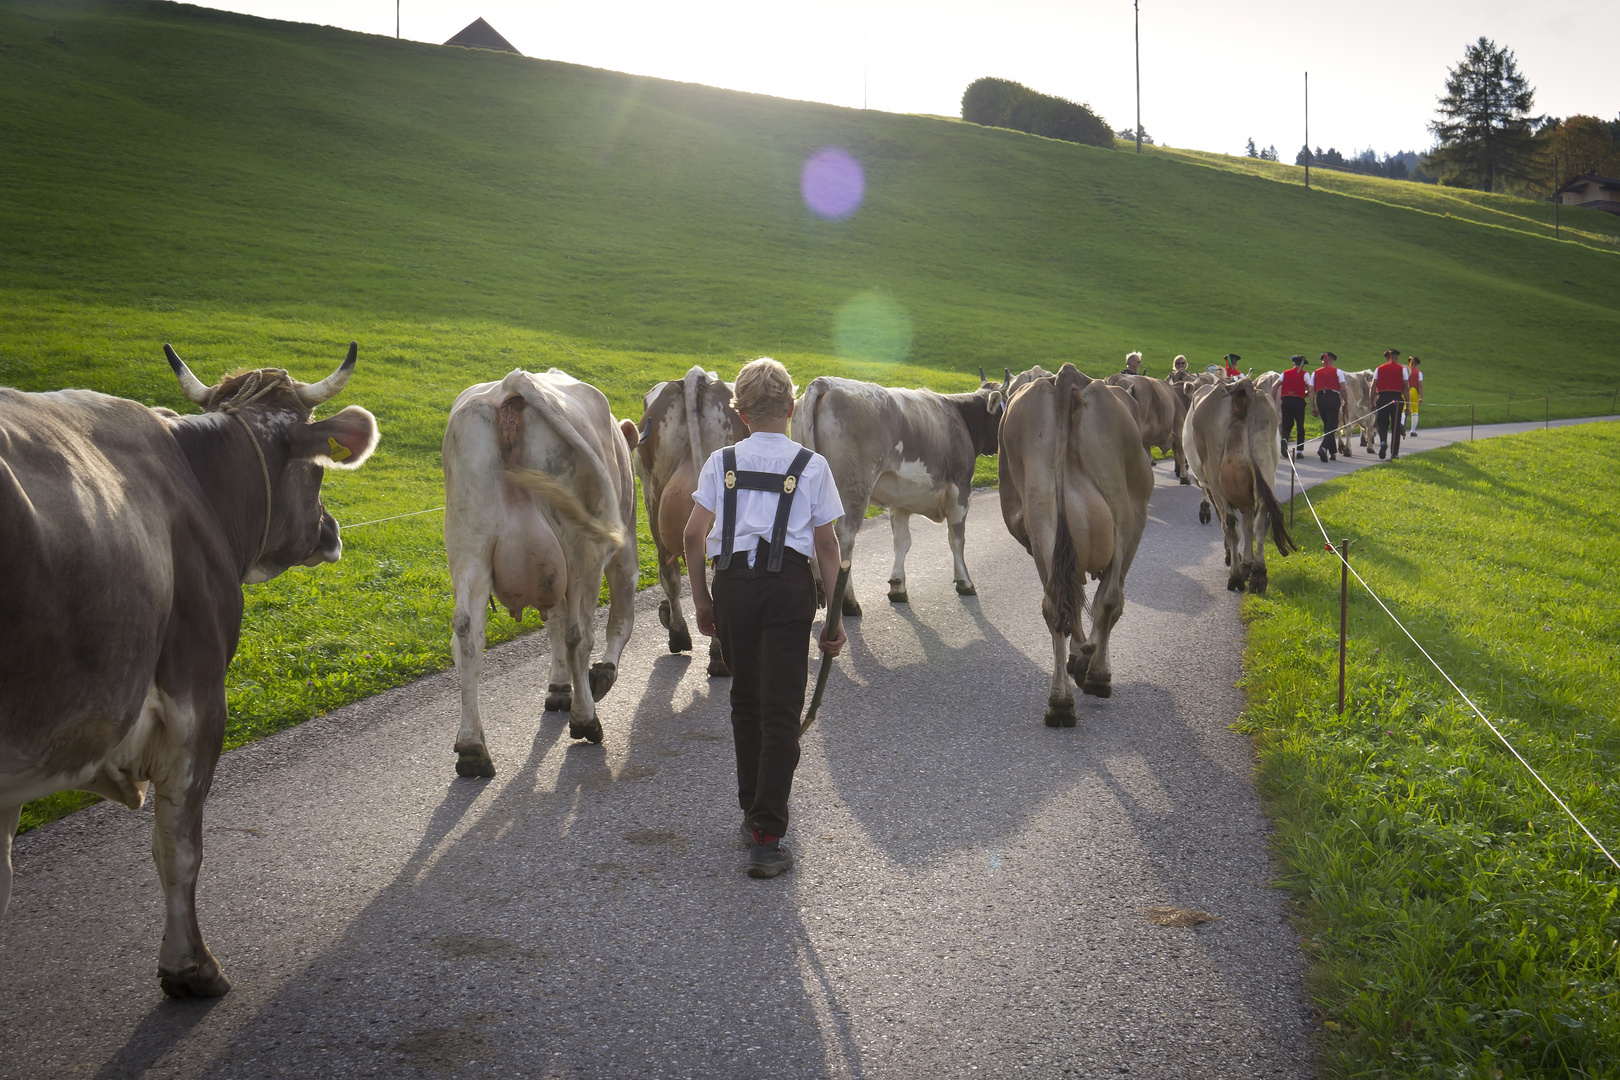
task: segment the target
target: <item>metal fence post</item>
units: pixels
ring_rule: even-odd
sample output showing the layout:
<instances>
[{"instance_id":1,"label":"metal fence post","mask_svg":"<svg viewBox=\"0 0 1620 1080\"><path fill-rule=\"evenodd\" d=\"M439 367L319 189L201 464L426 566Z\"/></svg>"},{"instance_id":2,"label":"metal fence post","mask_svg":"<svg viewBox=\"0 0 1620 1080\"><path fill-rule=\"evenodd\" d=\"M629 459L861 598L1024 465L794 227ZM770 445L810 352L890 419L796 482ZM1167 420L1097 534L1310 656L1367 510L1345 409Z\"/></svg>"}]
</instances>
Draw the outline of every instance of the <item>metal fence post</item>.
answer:
<instances>
[{"instance_id":1,"label":"metal fence post","mask_svg":"<svg viewBox=\"0 0 1620 1080\"><path fill-rule=\"evenodd\" d=\"M1512 402L1511 393L1509 391L1507 399L1507 422L1511 424L1511 406Z\"/></svg>"},{"instance_id":2,"label":"metal fence post","mask_svg":"<svg viewBox=\"0 0 1620 1080\"><path fill-rule=\"evenodd\" d=\"M1470 406L1470 442L1474 441L1475 415L1476 406L1472 403Z\"/></svg>"},{"instance_id":3,"label":"metal fence post","mask_svg":"<svg viewBox=\"0 0 1620 1080\"><path fill-rule=\"evenodd\" d=\"M1349 576L1348 555L1351 541L1346 538L1341 541L1339 553L1341 560L1341 607L1339 657L1338 714L1342 717L1345 705L1348 585Z\"/></svg>"},{"instance_id":4,"label":"metal fence post","mask_svg":"<svg viewBox=\"0 0 1620 1080\"><path fill-rule=\"evenodd\" d=\"M1550 412L1548 402L1548 398L1544 396L1544 430L1550 428Z\"/></svg>"}]
</instances>

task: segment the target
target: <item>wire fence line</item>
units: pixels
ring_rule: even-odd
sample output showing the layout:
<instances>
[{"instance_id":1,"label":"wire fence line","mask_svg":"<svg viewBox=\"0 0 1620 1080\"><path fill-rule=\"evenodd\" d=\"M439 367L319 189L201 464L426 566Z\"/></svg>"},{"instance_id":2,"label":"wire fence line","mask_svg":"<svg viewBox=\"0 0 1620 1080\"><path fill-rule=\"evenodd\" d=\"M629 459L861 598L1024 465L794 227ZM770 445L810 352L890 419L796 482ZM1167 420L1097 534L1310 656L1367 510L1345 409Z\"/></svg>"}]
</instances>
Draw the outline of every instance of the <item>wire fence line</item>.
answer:
<instances>
[{"instance_id":1,"label":"wire fence line","mask_svg":"<svg viewBox=\"0 0 1620 1080\"><path fill-rule=\"evenodd\" d=\"M445 506L439 506L355 523L339 525L340 531L345 531L370 525L412 517L444 510Z\"/></svg>"},{"instance_id":2,"label":"wire fence line","mask_svg":"<svg viewBox=\"0 0 1620 1080\"><path fill-rule=\"evenodd\" d=\"M1327 551L1334 555L1391 620L1476 715L1616 869L1620 871L1620 862L1525 758L1500 729L1480 708L1418 640L1353 566L1329 536L1302 480L1295 469L1295 481L1300 484L1300 491L1323 538ZM1290 470L1294 468L1293 462L1289 461Z\"/></svg>"}]
</instances>

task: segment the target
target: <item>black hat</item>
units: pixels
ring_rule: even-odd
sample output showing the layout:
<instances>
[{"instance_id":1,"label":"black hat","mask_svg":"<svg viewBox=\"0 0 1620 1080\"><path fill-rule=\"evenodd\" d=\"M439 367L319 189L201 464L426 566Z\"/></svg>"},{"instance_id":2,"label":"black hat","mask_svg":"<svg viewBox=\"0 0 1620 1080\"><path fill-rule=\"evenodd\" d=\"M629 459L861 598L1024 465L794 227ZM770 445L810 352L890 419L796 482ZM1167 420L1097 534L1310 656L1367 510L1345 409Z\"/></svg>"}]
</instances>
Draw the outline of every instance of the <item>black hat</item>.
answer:
<instances>
[{"instance_id":1,"label":"black hat","mask_svg":"<svg viewBox=\"0 0 1620 1080\"><path fill-rule=\"evenodd\" d=\"M1336 363L1337 359L1336 354L1330 351L1322 353L1320 358L1324 361L1328 361Z\"/></svg>"},{"instance_id":2,"label":"black hat","mask_svg":"<svg viewBox=\"0 0 1620 1080\"><path fill-rule=\"evenodd\" d=\"M1234 353L1227 353L1223 359L1230 362L1236 362L1241 361L1241 356Z\"/></svg>"},{"instance_id":3,"label":"black hat","mask_svg":"<svg viewBox=\"0 0 1620 1080\"><path fill-rule=\"evenodd\" d=\"M1297 366L1302 365L1306 362L1306 357L1300 354L1291 355L1291 363Z\"/></svg>"}]
</instances>

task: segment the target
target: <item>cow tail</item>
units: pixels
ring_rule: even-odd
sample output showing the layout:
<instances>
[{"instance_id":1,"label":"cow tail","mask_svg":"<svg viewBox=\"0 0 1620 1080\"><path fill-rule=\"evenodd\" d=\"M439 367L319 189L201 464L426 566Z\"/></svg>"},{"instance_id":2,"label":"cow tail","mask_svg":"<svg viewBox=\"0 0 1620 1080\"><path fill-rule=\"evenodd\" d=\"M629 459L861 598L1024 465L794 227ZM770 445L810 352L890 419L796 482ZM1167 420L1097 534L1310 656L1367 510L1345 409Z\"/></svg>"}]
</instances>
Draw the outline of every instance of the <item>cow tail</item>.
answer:
<instances>
[{"instance_id":1,"label":"cow tail","mask_svg":"<svg viewBox=\"0 0 1620 1080\"><path fill-rule=\"evenodd\" d=\"M819 414L819 409L825 388L822 378L818 377L809 384L795 407L795 416L803 419L793 424L793 433L797 442L814 452L818 452L816 444L816 424Z\"/></svg>"},{"instance_id":2,"label":"cow tail","mask_svg":"<svg viewBox=\"0 0 1620 1080\"><path fill-rule=\"evenodd\" d=\"M627 540L622 523L602 518L591 512L576 495L553 477L538 470L507 468L504 475L511 482L546 500L561 521L589 543L605 549L608 555L618 551ZM596 483L602 503L611 510L616 508L615 489L605 463L595 449L580 434L568 417L560 410L547 392L526 379L521 382L520 394L586 464Z\"/></svg>"},{"instance_id":3,"label":"cow tail","mask_svg":"<svg viewBox=\"0 0 1620 1080\"><path fill-rule=\"evenodd\" d=\"M561 520L588 542L612 552L624 546L624 533L622 528L595 517L566 486L547 473L537 470L517 468L505 469L504 476L508 481L527 490L545 501Z\"/></svg>"},{"instance_id":4,"label":"cow tail","mask_svg":"<svg viewBox=\"0 0 1620 1080\"><path fill-rule=\"evenodd\" d=\"M683 381L683 389L689 445L694 467L694 478L707 459L702 450L699 403L707 375L701 368L694 366L687 373Z\"/></svg>"},{"instance_id":5,"label":"cow tail","mask_svg":"<svg viewBox=\"0 0 1620 1080\"><path fill-rule=\"evenodd\" d=\"M1046 599L1052 610L1051 624L1055 633L1074 635L1080 633L1079 614L1084 602L1083 586L1077 584L1077 556L1066 514L1066 472L1077 369L1071 364L1065 364L1058 374L1055 382L1058 429L1053 440L1056 523L1054 543L1046 587Z\"/></svg>"}]
</instances>

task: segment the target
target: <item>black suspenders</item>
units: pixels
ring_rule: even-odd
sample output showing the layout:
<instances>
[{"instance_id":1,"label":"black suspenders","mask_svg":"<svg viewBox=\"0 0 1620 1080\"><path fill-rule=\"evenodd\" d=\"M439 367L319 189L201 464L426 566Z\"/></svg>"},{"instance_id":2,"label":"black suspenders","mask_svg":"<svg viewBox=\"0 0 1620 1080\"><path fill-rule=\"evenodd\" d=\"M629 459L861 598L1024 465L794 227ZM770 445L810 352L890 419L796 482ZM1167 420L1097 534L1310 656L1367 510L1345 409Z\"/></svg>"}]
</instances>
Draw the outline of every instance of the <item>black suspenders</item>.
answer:
<instances>
[{"instance_id":1,"label":"black suspenders","mask_svg":"<svg viewBox=\"0 0 1620 1080\"><path fill-rule=\"evenodd\" d=\"M724 490L722 520L721 552L716 558L716 566L721 569L728 567L733 554L736 527L737 493L738 489L774 492L780 494L773 526L767 571L774 573L780 571L790 509L800 478L812 455L812 451L805 447L797 453L785 474L737 470L734 446L723 448L723 474Z\"/></svg>"}]
</instances>

